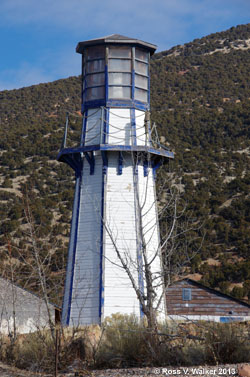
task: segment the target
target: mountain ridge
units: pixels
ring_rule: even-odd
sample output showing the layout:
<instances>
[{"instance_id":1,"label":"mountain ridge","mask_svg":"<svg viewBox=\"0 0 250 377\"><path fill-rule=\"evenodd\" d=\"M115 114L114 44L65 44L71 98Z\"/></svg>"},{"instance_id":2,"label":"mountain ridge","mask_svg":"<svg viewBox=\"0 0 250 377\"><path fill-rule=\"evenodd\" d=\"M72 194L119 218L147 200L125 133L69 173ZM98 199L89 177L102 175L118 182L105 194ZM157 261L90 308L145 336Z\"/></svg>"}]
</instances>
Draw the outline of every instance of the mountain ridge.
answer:
<instances>
[{"instance_id":1,"label":"mountain ridge","mask_svg":"<svg viewBox=\"0 0 250 377\"><path fill-rule=\"evenodd\" d=\"M201 274L203 283L239 298L250 296L249 221L249 187L250 179L247 167L249 162L249 126L250 120L249 49L232 48L233 41L239 47L243 43L236 41L250 40L250 23L199 39L184 45L179 55L173 55L180 47L157 53L151 61L151 120L157 124L161 142L175 151L175 159L171 169L184 191L184 197L188 205L188 209L205 222L206 237L200 256L191 261L188 273ZM29 255L31 241L27 234L24 203L28 198L37 230L37 241L41 243L42 255L46 256L44 249L49 243L53 251L50 257L49 282L50 287L60 285L60 293L56 298L52 291L51 297L60 301L62 290L73 196L74 174L68 167L55 161L63 135L66 111L70 113L70 127L78 134L82 123L79 115L81 86L80 77L71 77L52 82L14 90L0 92L0 155L1 159L0 176L0 259L4 262L1 268L1 274L9 274L8 253L11 244L12 262L20 266L20 276L26 276L29 270L23 259L25 254ZM35 288L37 282L34 276L29 283ZM223 48L230 50L226 55ZM211 259L217 261L211 266ZM218 46L222 48L214 53Z\"/></svg>"}]
</instances>

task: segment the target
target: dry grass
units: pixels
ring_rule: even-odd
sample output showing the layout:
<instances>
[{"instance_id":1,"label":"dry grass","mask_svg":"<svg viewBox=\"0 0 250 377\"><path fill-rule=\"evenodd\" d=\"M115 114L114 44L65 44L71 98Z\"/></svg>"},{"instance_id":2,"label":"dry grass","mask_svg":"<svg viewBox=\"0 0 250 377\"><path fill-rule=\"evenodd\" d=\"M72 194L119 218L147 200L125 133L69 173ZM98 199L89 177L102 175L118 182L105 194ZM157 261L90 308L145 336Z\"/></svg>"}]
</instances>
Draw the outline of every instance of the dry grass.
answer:
<instances>
[{"instance_id":1,"label":"dry grass","mask_svg":"<svg viewBox=\"0 0 250 377\"><path fill-rule=\"evenodd\" d=\"M86 368L120 368L154 366L167 366L171 365L180 366L250 362L250 328L249 323L241 323L226 324L202 322L196 323L184 323L184 324L169 322L160 326L158 335L153 334L134 316L113 315L105 321L102 327L94 326L60 329L60 337L58 357L60 370L66 370L78 360ZM55 343L49 331L39 331L33 334L19 335L14 343L7 337L0 337L0 355L1 361L17 367L36 372L50 372L54 370L55 350Z\"/></svg>"}]
</instances>

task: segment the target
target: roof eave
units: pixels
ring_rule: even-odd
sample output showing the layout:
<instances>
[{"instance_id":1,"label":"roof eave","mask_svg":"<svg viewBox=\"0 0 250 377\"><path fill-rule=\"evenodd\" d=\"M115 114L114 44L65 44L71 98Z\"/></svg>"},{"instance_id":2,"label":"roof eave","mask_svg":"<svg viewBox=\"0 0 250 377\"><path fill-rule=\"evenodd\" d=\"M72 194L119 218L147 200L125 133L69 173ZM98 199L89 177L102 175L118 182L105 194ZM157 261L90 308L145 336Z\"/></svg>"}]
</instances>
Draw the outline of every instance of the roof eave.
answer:
<instances>
[{"instance_id":1,"label":"roof eave","mask_svg":"<svg viewBox=\"0 0 250 377\"><path fill-rule=\"evenodd\" d=\"M135 39L117 39L109 37L110 38L104 38L96 39L80 42L78 43L76 48L76 52L81 54L83 53L85 48L87 47L99 45L108 45L112 44L121 45L130 45L139 47L147 49L150 53L151 55L154 54L154 53L157 48L157 46L146 42Z\"/></svg>"}]
</instances>

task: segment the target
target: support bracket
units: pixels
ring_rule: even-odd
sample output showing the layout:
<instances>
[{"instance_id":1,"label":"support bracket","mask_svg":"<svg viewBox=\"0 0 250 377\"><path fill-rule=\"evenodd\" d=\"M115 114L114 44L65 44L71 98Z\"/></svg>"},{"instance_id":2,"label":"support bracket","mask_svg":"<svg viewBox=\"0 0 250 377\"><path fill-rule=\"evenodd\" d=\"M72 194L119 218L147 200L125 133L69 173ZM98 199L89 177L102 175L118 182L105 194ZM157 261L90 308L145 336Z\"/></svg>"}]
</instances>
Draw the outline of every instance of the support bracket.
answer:
<instances>
[{"instance_id":1,"label":"support bracket","mask_svg":"<svg viewBox=\"0 0 250 377\"><path fill-rule=\"evenodd\" d=\"M95 157L93 151L89 151L91 152L84 152L84 155L90 166L90 175L93 175L94 174L95 164Z\"/></svg>"}]
</instances>

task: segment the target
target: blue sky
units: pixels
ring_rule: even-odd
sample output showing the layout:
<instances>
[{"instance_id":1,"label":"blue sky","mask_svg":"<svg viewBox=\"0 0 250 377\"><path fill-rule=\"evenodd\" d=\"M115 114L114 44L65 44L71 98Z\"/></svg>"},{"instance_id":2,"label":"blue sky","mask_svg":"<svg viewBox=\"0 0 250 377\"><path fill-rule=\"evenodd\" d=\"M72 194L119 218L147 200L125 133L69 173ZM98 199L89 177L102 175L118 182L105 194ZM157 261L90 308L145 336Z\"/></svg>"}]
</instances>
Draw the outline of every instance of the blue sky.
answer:
<instances>
[{"instance_id":1,"label":"blue sky","mask_svg":"<svg viewBox=\"0 0 250 377\"><path fill-rule=\"evenodd\" d=\"M80 41L117 33L140 39L158 45L158 51L166 50L178 44L182 44L212 33L225 30L233 26L250 22L250 0L87 0L0 0L0 36L1 48L0 71L0 90L18 88L80 74L80 55L75 53L76 44Z\"/></svg>"}]
</instances>

